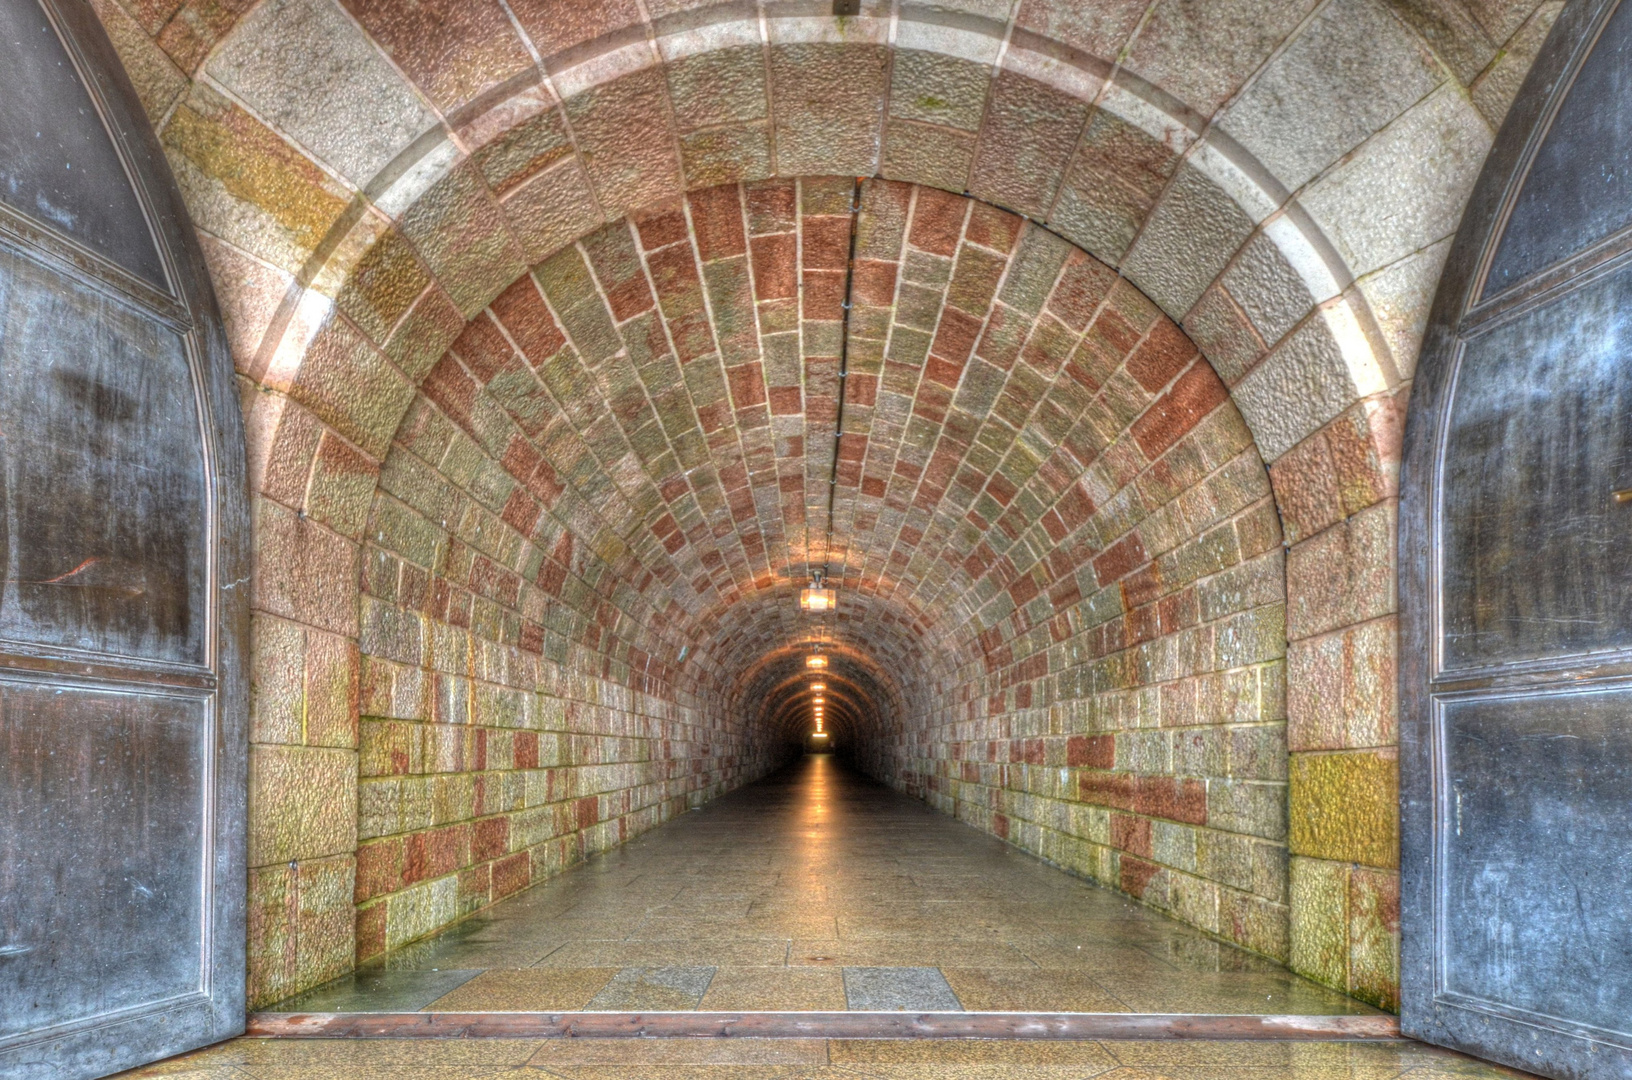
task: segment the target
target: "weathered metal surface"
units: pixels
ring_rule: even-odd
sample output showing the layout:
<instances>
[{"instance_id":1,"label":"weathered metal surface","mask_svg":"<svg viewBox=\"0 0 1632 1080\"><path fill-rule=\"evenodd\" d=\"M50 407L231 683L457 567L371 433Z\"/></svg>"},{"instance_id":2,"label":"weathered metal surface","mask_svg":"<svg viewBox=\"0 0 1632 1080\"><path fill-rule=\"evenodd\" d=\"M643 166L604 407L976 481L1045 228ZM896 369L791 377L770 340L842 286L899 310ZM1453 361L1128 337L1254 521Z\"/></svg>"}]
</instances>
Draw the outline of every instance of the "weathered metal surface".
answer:
<instances>
[{"instance_id":1,"label":"weathered metal surface","mask_svg":"<svg viewBox=\"0 0 1632 1080\"><path fill-rule=\"evenodd\" d=\"M66 234L104 257L162 288L166 281L149 223L92 98L76 73L72 59L40 4L15 2L0 5L0 42L4 42L5 94L0 94L0 201L43 225Z\"/></svg>"},{"instance_id":2,"label":"weathered metal surface","mask_svg":"<svg viewBox=\"0 0 1632 1080\"><path fill-rule=\"evenodd\" d=\"M585 1038L904 1038L1050 1039L1346 1041L1398 1038L1396 1018L1384 1015L1261 1015L979 1012L785 1012L373 1013L252 1013L246 1034L253 1036L295 1038Z\"/></svg>"},{"instance_id":3,"label":"weathered metal surface","mask_svg":"<svg viewBox=\"0 0 1632 1080\"><path fill-rule=\"evenodd\" d=\"M1624 687L1533 691L1495 698L1486 695L1440 701L1436 740L1440 744L1443 811L1439 844L1443 968L1441 998L1503 1006L1517 1014L1563 1017L1623 1041L1632 1041L1632 928L1625 915L1632 892L1632 846L1627 835L1632 809L1632 689Z\"/></svg>"},{"instance_id":4,"label":"weathered metal surface","mask_svg":"<svg viewBox=\"0 0 1632 1080\"><path fill-rule=\"evenodd\" d=\"M1592 51L1592 60L1579 71L1546 131L1545 140L1531 162L1522 189L1517 194L1493 258L1483 295L1489 298L1545 268L1577 254L1632 225L1632 124L1628 124L1623 110L1605 104L1632 99L1632 11L1623 6L1610 17Z\"/></svg>"},{"instance_id":5,"label":"weathered metal surface","mask_svg":"<svg viewBox=\"0 0 1632 1080\"><path fill-rule=\"evenodd\" d=\"M117 59L84 0L0 0L0 1077L61 1079L98 1076L222 1038L242 1030L244 993L244 838L247 538L243 438L225 340L174 182Z\"/></svg>"},{"instance_id":6,"label":"weathered metal surface","mask_svg":"<svg viewBox=\"0 0 1632 1080\"><path fill-rule=\"evenodd\" d=\"M1632 501L1620 494L1632 486L1632 5L1615 0L1576 0L1565 8L1494 146L1452 251L1420 357L1406 433L1401 508L1402 1030L1406 1034L1568 1080L1632 1077L1632 624Z\"/></svg>"},{"instance_id":7,"label":"weathered metal surface","mask_svg":"<svg viewBox=\"0 0 1632 1080\"><path fill-rule=\"evenodd\" d=\"M1443 670L1448 673L1632 647L1632 520L1611 493L1632 486L1632 386L1621 329L1632 306L1632 267L1624 267L1499 323L1466 341L1447 422L1441 483L1443 563Z\"/></svg>"}]
</instances>

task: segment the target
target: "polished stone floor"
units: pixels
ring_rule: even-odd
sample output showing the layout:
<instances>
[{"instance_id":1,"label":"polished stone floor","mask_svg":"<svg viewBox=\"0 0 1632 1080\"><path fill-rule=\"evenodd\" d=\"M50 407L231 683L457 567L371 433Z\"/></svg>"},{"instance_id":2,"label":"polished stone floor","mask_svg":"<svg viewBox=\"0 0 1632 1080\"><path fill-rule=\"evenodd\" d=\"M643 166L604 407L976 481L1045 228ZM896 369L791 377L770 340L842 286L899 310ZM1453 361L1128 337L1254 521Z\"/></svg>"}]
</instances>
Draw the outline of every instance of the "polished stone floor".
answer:
<instances>
[{"instance_id":1,"label":"polished stone floor","mask_svg":"<svg viewBox=\"0 0 1632 1080\"><path fill-rule=\"evenodd\" d=\"M1338 1014L1376 1011L1076 878L818 755L574 868L431 939L388 954L349 977L281 1003L274 1011L309 1012L496 1011L853 1010Z\"/></svg>"},{"instance_id":2,"label":"polished stone floor","mask_svg":"<svg viewBox=\"0 0 1632 1080\"><path fill-rule=\"evenodd\" d=\"M1057 1080L1478 1080L1525 1078L1524 1074L1406 1041L1364 1043L900 1040L745 1039L355 1040L237 1040L124 1076L163 1076L196 1080L536 1080Z\"/></svg>"}]
</instances>

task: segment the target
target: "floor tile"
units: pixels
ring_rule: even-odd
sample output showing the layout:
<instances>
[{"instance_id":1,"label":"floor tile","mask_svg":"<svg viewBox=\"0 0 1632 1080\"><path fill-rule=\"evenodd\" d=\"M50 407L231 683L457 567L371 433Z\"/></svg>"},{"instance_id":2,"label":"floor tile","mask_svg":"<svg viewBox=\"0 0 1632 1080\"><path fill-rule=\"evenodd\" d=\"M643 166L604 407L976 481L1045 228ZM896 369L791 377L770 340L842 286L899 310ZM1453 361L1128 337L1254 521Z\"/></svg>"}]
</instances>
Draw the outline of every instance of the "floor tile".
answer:
<instances>
[{"instance_id":1,"label":"floor tile","mask_svg":"<svg viewBox=\"0 0 1632 1080\"><path fill-rule=\"evenodd\" d=\"M426 1006L429 1011L460 1012L505 1011L571 1011L583 1009L617 973L617 969L532 968L521 970L489 970Z\"/></svg>"},{"instance_id":2,"label":"floor tile","mask_svg":"<svg viewBox=\"0 0 1632 1080\"><path fill-rule=\"evenodd\" d=\"M847 1007L843 979L840 968L802 967L728 967L719 968L699 1006L704 1011L769 1010L780 1011L842 1011Z\"/></svg>"},{"instance_id":3,"label":"floor tile","mask_svg":"<svg viewBox=\"0 0 1632 1080\"><path fill-rule=\"evenodd\" d=\"M670 1011L695 1009L708 988L716 969L711 966L675 966L658 967L631 967L618 971L612 978L584 1007L591 1011Z\"/></svg>"},{"instance_id":4,"label":"floor tile","mask_svg":"<svg viewBox=\"0 0 1632 1080\"><path fill-rule=\"evenodd\" d=\"M944 968L942 973L965 1009L976 1011L1103 1012L1129 1012L1130 1008L1086 973L1005 968L993 969Z\"/></svg>"},{"instance_id":5,"label":"floor tile","mask_svg":"<svg viewBox=\"0 0 1632 1080\"><path fill-rule=\"evenodd\" d=\"M850 1010L875 1011L958 1011L963 1007L939 969L932 967L843 967L842 972L847 1005Z\"/></svg>"}]
</instances>

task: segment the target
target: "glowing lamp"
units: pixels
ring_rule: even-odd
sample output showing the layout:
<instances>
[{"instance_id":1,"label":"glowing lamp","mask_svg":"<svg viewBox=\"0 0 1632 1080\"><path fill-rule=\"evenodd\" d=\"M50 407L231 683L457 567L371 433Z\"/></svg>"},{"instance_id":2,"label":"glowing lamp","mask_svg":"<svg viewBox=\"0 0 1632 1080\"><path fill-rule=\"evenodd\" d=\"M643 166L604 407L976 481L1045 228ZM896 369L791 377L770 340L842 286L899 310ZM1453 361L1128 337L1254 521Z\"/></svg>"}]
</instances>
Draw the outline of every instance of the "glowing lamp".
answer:
<instances>
[{"instance_id":1,"label":"glowing lamp","mask_svg":"<svg viewBox=\"0 0 1632 1080\"><path fill-rule=\"evenodd\" d=\"M819 739L826 739L828 736L828 734L822 731L815 732L813 737Z\"/></svg>"},{"instance_id":2,"label":"glowing lamp","mask_svg":"<svg viewBox=\"0 0 1632 1080\"><path fill-rule=\"evenodd\" d=\"M823 614L836 608L836 590L825 587L823 571L812 571L811 584L800 591L800 605L804 611L815 614Z\"/></svg>"},{"instance_id":3,"label":"glowing lamp","mask_svg":"<svg viewBox=\"0 0 1632 1080\"><path fill-rule=\"evenodd\" d=\"M825 613L836 608L836 590L829 588L810 586L801 590L800 599L801 608L805 611L815 614Z\"/></svg>"},{"instance_id":4,"label":"glowing lamp","mask_svg":"<svg viewBox=\"0 0 1632 1080\"><path fill-rule=\"evenodd\" d=\"M828 665L828 661L826 657L820 654L816 654L806 657L806 664L807 668L815 670L825 669Z\"/></svg>"},{"instance_id":5,"label":"glowing lamp","mask_svg":"<svg viewBox=\"0 0 1632 1080\"><path fill-rule=\"evenodd\" d=\"M810 691L820 692L825 690L825 683L819 682L815 682L809 685Z\"/></svg>"}]
</instances>

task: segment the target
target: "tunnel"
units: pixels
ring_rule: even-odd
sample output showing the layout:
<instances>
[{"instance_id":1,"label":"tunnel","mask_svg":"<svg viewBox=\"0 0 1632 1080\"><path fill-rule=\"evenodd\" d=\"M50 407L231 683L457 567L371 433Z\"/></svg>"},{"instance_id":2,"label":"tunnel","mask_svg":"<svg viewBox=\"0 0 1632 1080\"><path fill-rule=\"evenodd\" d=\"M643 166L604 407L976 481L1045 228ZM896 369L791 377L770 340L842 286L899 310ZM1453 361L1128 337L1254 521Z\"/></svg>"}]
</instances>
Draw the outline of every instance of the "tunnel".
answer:
<instances>
[{"instance_id":1,"label":"tunnel","mask_svg":"<svg viewBox=\"0 0 1632 1080\"><path fill-rule=\"evenodd\" d=\"M129 187L161 269L107 251L0 192L0 233L177 334L199 404L200 497L172 532L200 538L197 660L177 661L63 647L64 680L207 702L216 763L197 774L226 800L197 810L203 876L200 984L251 1039L415 1038L467 1014L473 1040L580 1034L722 1036L800 1012L863 1039L916 1036L894 1012L1000 1039L1025 1015L1124 1033L1164 1015L1163 1037L1250 1038L1381 1042L1342 1061L1415 1068L1393 1015L1434 965L1410 953L1411 858L1436 851L1410 817L1450 788L1413 788L1454 704L1491 688L1520 698L1569 665L1553 654L1457 669L1434 590L1462 566L1442 553L1441 469L1473 485L1541 466L1457 449L1524 425L1457 426L1467 386L1444 374L1563 288L1563 267L1492 254L1509 219L1563 244L1523 215L1524 175L1570 176L1537 148L1590 41L1620 42L1607 0L1231 0L257 0L0 1L38 21L58 63L109 137L104 188ZM127 565L108 555L4 586L99 588ZM1470 595L1515 567L1528 546L1501 538L1467 559ZM1525 603L1482 595L1466 609L1482 642ZM0 659L40 681L37 642L6 653L8 596L0 587ZM1570 259L1619 258L1589 236ZM1524 500L1467 513L1482 529Z\"/></svg>"}]
</instances>

